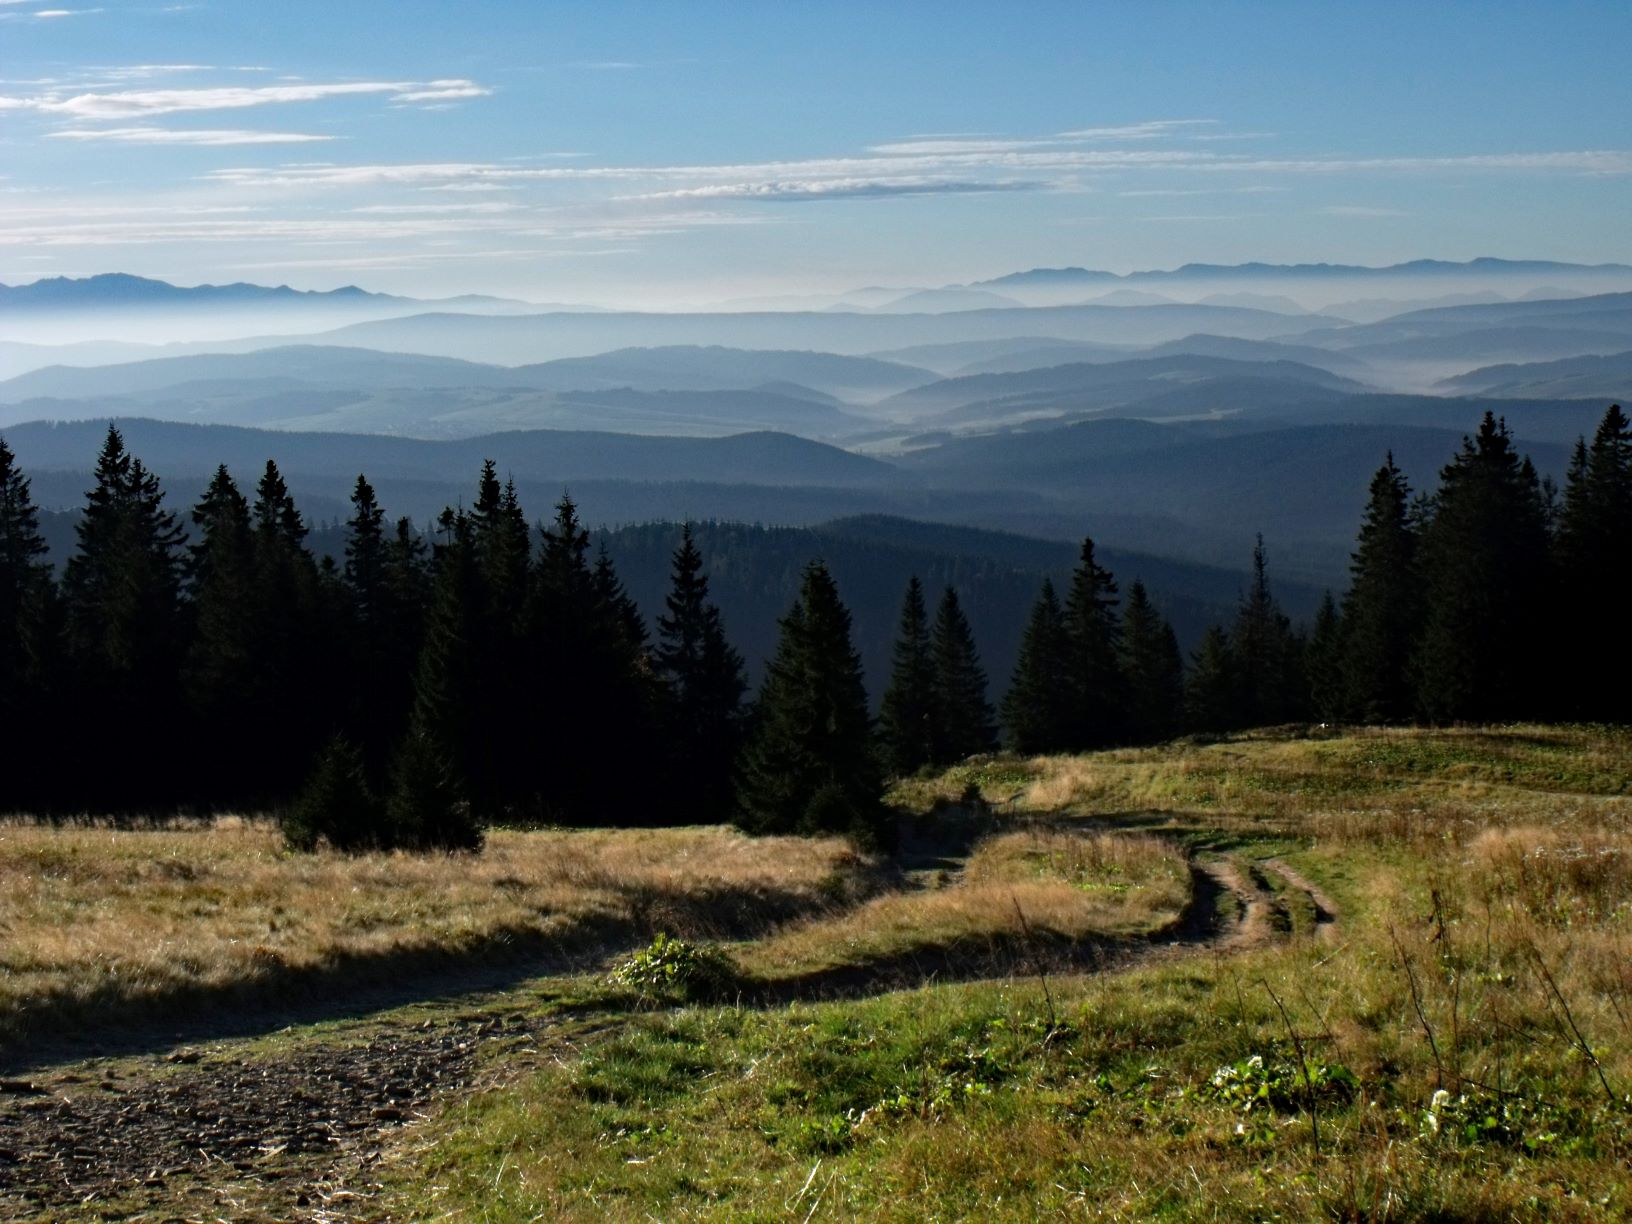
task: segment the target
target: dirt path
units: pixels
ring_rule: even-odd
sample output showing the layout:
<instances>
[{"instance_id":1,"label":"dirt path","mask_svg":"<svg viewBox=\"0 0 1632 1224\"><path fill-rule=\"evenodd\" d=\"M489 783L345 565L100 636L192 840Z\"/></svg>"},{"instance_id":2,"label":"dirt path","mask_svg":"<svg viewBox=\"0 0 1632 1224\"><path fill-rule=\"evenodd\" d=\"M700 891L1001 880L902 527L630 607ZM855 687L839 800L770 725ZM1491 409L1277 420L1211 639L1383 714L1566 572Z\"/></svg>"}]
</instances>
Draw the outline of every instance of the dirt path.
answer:
<instances>
[{"instance_id":1,"label":"dirt path","mask_svg":"<svg viewBox=\"0 0 1632 1224\"><path fill-rule=\"evenodd\" d=\"M479 1047L486 1042L534 1038L540 1026L525 1016L475 1013L415 1026L376 1026L373 1032L246 1055L242 1042L142 1059L77 1063L27 1082L8 1081L0 1103L0 1216L53 1219L70 1210L105 1219L353 1220L371 1192L368 1174L387 1134L420 1116L439 1095L472 1082Z\"/></svg>"},{"instance_id":2,"label":"dirt path","mask_svg":"<svg viewBox=\"0 0 1632 1224\"><path fill-rule=\"evenodd\" d=\"M1263 861L1263 865L1280 876L1288 885L1304 893L1312 906L1316 936L1329 941L1336 937L1339 912L1338 907L1324 891L1282 860L1272 858Z\"/></svg>"},{"instance_id":3,"label":"dirt path","mask_svg":"<svg viewBox=\"0 0 1632 1224\"><path fill-rule=\"evenodd\" d=\"M53 1220L70 1217L117 1220L351 1221L376 1219L372 1169L398 1131L431 1114L441 1100L499 1072L499 1062L616 1025L614 1017L579 1019L576 1028L516 992L442 1007L427 1019L386 1017L265 1042L224 1041L199 1050L67 1063L22 1081L0 1081L0 1218ZM1253 875L1264 867L1309 895L1325 930L1337 912L1322 892L1276 859L1251 865L1229 858L1192 865L1192 899L1176 923L1148 939L1086 943L985 959L962 949L897 965L851 966L842 981L809 982L753 1002L772 1006L802 998L852 996L946 980L1032 972L1103 972L1207 949L1229 953L1262 946L1283 935L1273 920L1276 897Z\"/></svg>"}]
</instances>

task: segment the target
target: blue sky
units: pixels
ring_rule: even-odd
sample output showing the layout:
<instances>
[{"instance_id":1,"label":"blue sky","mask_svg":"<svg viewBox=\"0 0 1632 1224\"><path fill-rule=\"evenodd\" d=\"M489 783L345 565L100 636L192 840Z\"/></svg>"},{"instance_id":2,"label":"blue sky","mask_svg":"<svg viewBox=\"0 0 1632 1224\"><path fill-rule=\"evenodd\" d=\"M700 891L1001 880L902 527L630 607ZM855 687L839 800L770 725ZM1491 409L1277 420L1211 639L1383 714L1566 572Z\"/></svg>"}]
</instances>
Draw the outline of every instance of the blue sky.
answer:
<instances>
[{"instance_id":1,"label":"blue sky","mask_svg":"<svg viewBox=\"0 0 1632 1224\"><path fill-rule=\"evenodd\" d=\"M671 305L753 295L969 281L1035 265L1081 264L1122 271L1199 260L1388 262L1483 255L1632 262L1631 4L988 3L598 3L504 2L0 0L0 282L120 269L189 283L244 279L320 288L347 283L413 293L497 292L539 300Z\"/></svg>"}]
</instances>

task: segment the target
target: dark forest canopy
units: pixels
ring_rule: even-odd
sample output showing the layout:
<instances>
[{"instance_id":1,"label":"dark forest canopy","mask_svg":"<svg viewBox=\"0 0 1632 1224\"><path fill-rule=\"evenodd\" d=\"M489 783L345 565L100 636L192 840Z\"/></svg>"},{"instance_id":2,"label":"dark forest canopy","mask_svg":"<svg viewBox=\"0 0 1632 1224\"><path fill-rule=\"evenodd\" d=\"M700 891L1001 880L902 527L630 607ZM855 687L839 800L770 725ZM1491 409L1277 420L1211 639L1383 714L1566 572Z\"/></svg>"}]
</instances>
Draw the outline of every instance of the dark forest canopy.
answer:
<instances>
[{"instance_id":1,"label":"dark forest canopy","mask_svg":"<svg viewBox=\"0 0 1632 1224\"><path fill-rule=\"evenodd\" d=\"M0 809L43 813L286 810L292 845L468 849L488 822L646 823L734 818L751 828L879 832L878 787L886 771L941 765L996 746L1000 707L1003 742L1022 751L1077 750L1308 718L1374 721L1626 717L1628 686L1621 650L1602 666L1559 668L1555 643L1615 640L1614 600L1632 533L1632 426L1617 406L1578 445L1561 495L1540 480L1502 422L1489 415L1442 470L1434 493L1416 497L1391 455L1373 478L1344 599L1326 601L1307 633L1281 607L1262 538L1234 613L1200 635L1186 667L1172 626L1139 580L1124 588L1088 539L1058 586L1032 571L1027 611L1009 601L1005 697L992 700L978 625L993 608L962 596L979 585L931 576L935 614L914 571L889 574L899 626L885 698L880 736L842 585L824 561L805 555L756 700L711 582L785 591L760 549L731 550L731 534L654 526L634 538L664 552L668 594L634 597L565 494L547 523L535 525L492 462L483 463L469 508L447 509L427 532L386 518L366 477L357 477L337 547L324 554L273 461L247 487L222 465L192 508L169 505L161 482L109 427L67 562L53 573L28 479L0 440L0 727L11 763L0 778ZM72 770L58 764L70 739L77 755Z\"/></svg>"}]
</instances>

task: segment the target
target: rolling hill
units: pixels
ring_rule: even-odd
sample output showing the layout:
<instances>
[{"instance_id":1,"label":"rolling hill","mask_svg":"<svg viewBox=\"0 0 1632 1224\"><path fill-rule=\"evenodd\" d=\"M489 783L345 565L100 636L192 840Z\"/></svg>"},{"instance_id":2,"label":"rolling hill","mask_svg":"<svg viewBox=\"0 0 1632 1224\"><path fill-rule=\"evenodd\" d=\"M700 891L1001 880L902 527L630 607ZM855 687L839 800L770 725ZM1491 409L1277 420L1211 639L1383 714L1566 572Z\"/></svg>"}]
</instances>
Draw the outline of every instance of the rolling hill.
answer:
<instances>
[{"instance_id":1,"label":"rolling hill","mask_svg":"<svg viewBox=\"0 0 1632 1224\"><path fill-rule=\"evenodd\" d=\"M562 482L597 479L727 482L751 485L873 487L901 482L901 472L887 464L788 434L759 432L716 438L655 437L595 432L521 431L450 441L430 441L382 436L267 431L225 426L200 426L138 419L118 421L128 446L152 470L166 476L205 475L223 463L241 474L258 472L269 458L290 472L354 479L359 471L380 479L462 480L488 457L519 479ZM106 431L107 420L59 424L25 424L6 428L5 435L23 468L90 472Z\"/></svg>"},{"instance_id":2,"label":"rolling hill","mask_svg":"<svg viewBox=\"0 0 1632 1224\"><path fill-rule=\"evenodd\" d=\"M1509 363L1483 367L1440 381L1434 389L1453 394L1480 394L1498 397L1581 398L1624 402L1632 398L1632 350L1608 355L1589 355L1548 362L1514 364Z\"/></svg>"}]
</instances>

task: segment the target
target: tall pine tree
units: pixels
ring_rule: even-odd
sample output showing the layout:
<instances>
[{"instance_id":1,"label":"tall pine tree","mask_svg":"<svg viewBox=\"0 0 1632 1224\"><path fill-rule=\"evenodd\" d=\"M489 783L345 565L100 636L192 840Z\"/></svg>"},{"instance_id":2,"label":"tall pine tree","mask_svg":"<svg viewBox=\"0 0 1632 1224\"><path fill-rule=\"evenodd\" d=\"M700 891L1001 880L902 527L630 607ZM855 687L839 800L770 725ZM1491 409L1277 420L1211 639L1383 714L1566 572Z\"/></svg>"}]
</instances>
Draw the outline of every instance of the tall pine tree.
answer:
<instances>
[{"instance_id":1,"label":"tall pine tree","mask_svg":"<svg viewBox=\"0 0 1632 1224\"><path fill-rule=\"evenodd\" d=\"M1243 726L1275 725L1306 716L1308 710L1307 684L1302 671L1301 644L1270 589L1264 540L1259 534L1254 548L1252 582L1240 605L1231 635L1231 650L1236 666L1237 692L1237 717Z\"/></svg>"},{"instance_id":2,"label":"tall pine tree","mask_svg":"<svg viewBox=\"0 0 1632 1224\"><path fill-rule=\"evenodd\" d=\"M1420 547L1426 611L1413 659L1419 712L1431 721L1483 721L1543 716L1547 707L1542 654L1551 577L1546 504L1534 468L1517 454L1506 426L1487 412L1479 430L1444 469Z\"/></svg>"},{"instance_id":3,"label":"tall pine tree","mask_svg":"<svg viewBox=\"0 0 1632 1224\"><path fill-rule=\"evenodd\" d=\"M259 598L249 505L224 465L220 467L191 513L193 528L185 574L192 594L192 632L185 663L184 685L191 710L199 773L216 802L259 805L277 797L257 783L263 776L259 730L246 736L242 707L263 701Z\"/></svg>"},{"instance_id":4,"label":"tall pine tree","mask_svg":"<svg viewBox=\"0 0 1632 1224\"><path fill-rule=\"evenodd\" d=\"M781 622L781 636L758 699L755 733L745 753L739 795L742 826L754 832L849 832L864 840L880 840L882 778L874 747L860 659L851 642L851 619L824 564L817 560L806 567L797 601Z\"/></svg>"},{"instance_id":5,"label":"tall pine tree","mask_svg":"<svg viewBox=\"0 0 1632 1224\"><path fill-rule=\"evenodd\" d=\"M1310 709L1315 717L1326 723L1342 720L1346 706L1343 661L1344 625L1333 596L1327 590L1318 609L1304 652Z\"/></svg>"},{"instance_id":6,"label":"tall pine tree","mask_svg":"<svg viewBox=\"0 0 1632 1224\"><path fill-rule=\"evenodd\" d=\"M1178 732L1182 716L1184 689L1183 660L1175 633L1151 601L1142 582L1136 580L1130 585L1122 616L1120 644L1124 691L1127 695L1128 734L1134 742L1149 743L1166 740Z\"/></svg>"},{"instance_id":7,"label":"tall pine tree","mask_svg":"<svg viewBox=\"0 0 1632 1224\"><path fill-rule=\"evenodd\" d=\"M909 775L936 759L935 672L931 652L929 623L921 581L912 575L904 594L892 656L891 679L881 702L879 727L886 763L896 774Z\"/></svg>"},{"instance_id":8,"label":"tall pine tree","mask_svg":"<svg viewBox=\"0 0 1632 1224\"><path fill-rule=\"evenodd\" d=\"M1062 752L1073 745L1076 706L1074 689L1069 680L1070 646L1062 610L1051 582L1045 578L1021 640L1015 671L1002 705L1002 716L1010 748L1024 755Z\"/></svg>"},{"instance_id":9,"label":"tall pine tree","mask_svg":"<svg viewBox=\"0 0 1632 1224\"><path fill-rule=\"evenodd\" d=\"M1092 538L1085 538L1064 607L1064 622L1069 651L1066 678L1075 705L1070 746L1081 749L1099 748L1116 743L1126 738L1125 701L1118 655L1120 628L1117 612L1117 585L1110 571L1097 564Z\"/></svg>"},{"instance_id":10,"label":"tall pine tree","mask_svg":"<svg viewBox=\"0 0 1632 1224\"><path fill-rule=\"evenodd\" d=\"M1408 484L1390 454L1372 479L1368 501L1350 568L1351 584L1342 606L1343 633L1339 651L1339 717L1370 723L1391 723L1410 719L1414 704L1409 662L1422 614L1422 582L1418 567L1418 534Z\"/></svg>"},{"instance_id":11,"label":"tall pine tree","mask_svg":"<svg viewBox=\"0 0 1632 1224\"><path fill-rule=\"evenodd\" d=\"M1566 483L1557 536L1557 556L1564 614L1554 618L1557 630L1572 639L1594 644L1591 665L1558 675L1557 682L1564 695L1563 711L1573 717L1618 721L1632 719L1632 652L1626 648L1623 584L1627 579L1628 542L1632 540L1632 426L1618 404L1609 406L1589 445L1579 440Z\"/></svg>"},{"instance_id":12,"label":"tall pine tree","mask_svg":"<svg viewBox=\"0 0 1632 1224\"><path fill-rule=\"evenodd\" d=\"M665 613L658 618L654 668L665 689L662 717L675 804L687 818L715 821L735 812L735 768L745 729L743 698L747 688L743 658L728 642L719 608L710 601L703 559L687 522L672 561L671 588L665 602Z\"/></svg>"},{"instance_id":13,"label":"tall pine tree","mask_svg":"<svg viewBox=\"0 0 1632 1224\"><path fill-rule=\"evenodd\" d=\"M174 802L181 797L173 735L181 714L179 675L184 643L181 597L181 546L185 532L165 506L161 482L126 450L120 431L111 424L95 468L95 483L76 528L77 545L64 570L63 586L67 652L79 702L80 734L94 748L86 757L85 799L113 809L141 809Z\"/></svg>"},{"instance_id":14,"label":"tall pine tree","mask_svg":"<svg viewBox=\"0 0 1632 1224\"><path fill-rule=\"evenodd\" d=\"M1239 670L1229 636L1222 627L1215 625L1208 628L1192 658L1186 677L1184 704L1184 722L1190 731L1215 733L1233 730L1243 725L1239 697L1241 686L1238 676Z\"/></svg>"},{"instance_id":15,"label":"tall pine tree","mask_svg":"<svg viewBox=\"0 0 1632 1224\"><path fill-rule=\"evenodd\" d=\"M0 812L27 807L39 800L47 729L58 726L54 697L58 690L55 588L29 483L4 439L0 437L0 742L5 745L10 763L0 774Z\"/></svg>"},{"instance_id":16,"label":"tall pine tree","mask_svg":"<svg viewBox=\"0 0 1632 1224\"><path fill-rule=\"evenodd\" d=\"M996 745L995 715L987 699L987 678L980 663L973 635L953 587L946 588L939 604L931 644L931 700L932 760L937 764L949 764L976 754L992 751Z\"/></svg>"}]
</instances>

